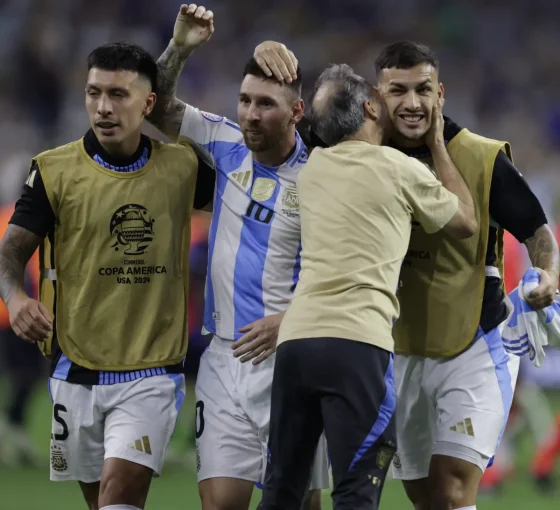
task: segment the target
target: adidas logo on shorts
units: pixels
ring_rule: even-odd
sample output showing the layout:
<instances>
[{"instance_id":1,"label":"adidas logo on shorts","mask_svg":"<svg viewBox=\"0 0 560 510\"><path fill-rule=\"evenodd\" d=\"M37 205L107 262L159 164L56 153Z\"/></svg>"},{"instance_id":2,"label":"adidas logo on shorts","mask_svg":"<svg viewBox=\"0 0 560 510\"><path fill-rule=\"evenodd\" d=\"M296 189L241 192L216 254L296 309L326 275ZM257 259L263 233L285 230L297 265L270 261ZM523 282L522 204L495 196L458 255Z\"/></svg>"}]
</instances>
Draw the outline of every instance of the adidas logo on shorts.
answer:
<instances>
[{"instance_id":1,"label":"adidas logo on shorts","mask_svg":"<svg viewBox=\"0 0 560 510\"><path fill-rule=\"evenodd\" d=\"M460 421L455 425L449 428L452 432L453 431L473 437L475 436L473 427L472 422L470 418L466 418L464 421Z\"/></svg>"},{"instance_id":2,"label":"adidas logo on shorts","mask_svg":"<svg viewBox=\"0 0 560 510\"><path fill-rule=\"evenodd\" d=\"M135 449L141 452L145 453L149 455L152 455L151 447L149 437L147 436L143 436L142 438L135 441L135 442L128 444L129 448Z\"/></svg>"}]
</instances>

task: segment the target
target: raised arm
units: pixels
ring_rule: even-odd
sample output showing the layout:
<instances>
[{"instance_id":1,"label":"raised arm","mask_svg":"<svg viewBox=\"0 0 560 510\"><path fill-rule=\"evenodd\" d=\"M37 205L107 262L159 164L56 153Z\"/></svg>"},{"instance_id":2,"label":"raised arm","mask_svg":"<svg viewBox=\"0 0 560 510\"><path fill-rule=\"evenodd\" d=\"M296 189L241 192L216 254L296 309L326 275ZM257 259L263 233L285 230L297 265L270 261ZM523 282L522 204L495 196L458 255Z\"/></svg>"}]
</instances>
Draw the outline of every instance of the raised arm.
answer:
<instances>
[{"instance_id":1,"label":"raised arm","mask_svg":"<svg viewBox=\"0 0 560 510\"><path fill-rule=\"evenodd\" d=\"M21 227L14 225L9 225L0 244L0 296L6 305L9 313L11 326L16 334L25 341L32 342L45 340L52 328L52 320L48 311L42 304L28 297L24 286L25 268L30 259L42 241L41 237Z\"/></svg>"},{"instance_id":2,"label":"raised arm","mask_svg":"<svg viewBox=\"0 0 560 510\"><path fill-rule=\"evenodd\" d=\"M202 6L191 5L181 5L175 24L173 36L167 48L157 61L158 69L158 101L147 120L172 140L178 140L186 104L176 97L177 86L179 77L188 58L194 50L209 40L214 32L213 13Z\"/></svg>"}]
</instances>

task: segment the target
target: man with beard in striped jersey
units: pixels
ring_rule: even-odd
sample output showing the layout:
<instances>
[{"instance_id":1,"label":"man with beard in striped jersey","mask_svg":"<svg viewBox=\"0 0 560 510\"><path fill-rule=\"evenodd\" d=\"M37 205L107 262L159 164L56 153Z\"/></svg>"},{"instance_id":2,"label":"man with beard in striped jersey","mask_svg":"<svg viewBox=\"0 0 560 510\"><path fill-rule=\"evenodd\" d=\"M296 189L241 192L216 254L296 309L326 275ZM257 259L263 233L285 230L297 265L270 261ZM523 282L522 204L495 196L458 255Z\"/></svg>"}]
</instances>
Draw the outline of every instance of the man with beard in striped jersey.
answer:
<instances>
[{"instance_id":1,"label":"man with beard in striped jersey","mask_svg":"<svg viewBox=\"0 0 560 510\"><path fill-rule=\"evenodd\" d=\"M270 398L278 328L298 281L301 249L298 199L295 184L296 178L308 157L307 149L296 130L296 125L303 116L304 106L301 96L301 73L294 66L290 83L281 83L265 74L253 58L245 66L238 101L239 125L221 116L204 112L175 98L178 77L188 56L211 37L213 30L213 12L193 4L181 6L169 46L158 61L160 94L159 108L150 116L150 121L172 139L189 139L203 146L216 162L217 176L210 233L204 327L213 337L209 347L202 356L196 386L197 429L196 434L199 489L203 510L248 510L254 485L263 483L268 456L267 448L270 411ZM319 445L311 487L317 489L328 487L328 464L324 439ZM310 492L306 508L320 509L320 490Z\"/></svg>"}]
</instances>

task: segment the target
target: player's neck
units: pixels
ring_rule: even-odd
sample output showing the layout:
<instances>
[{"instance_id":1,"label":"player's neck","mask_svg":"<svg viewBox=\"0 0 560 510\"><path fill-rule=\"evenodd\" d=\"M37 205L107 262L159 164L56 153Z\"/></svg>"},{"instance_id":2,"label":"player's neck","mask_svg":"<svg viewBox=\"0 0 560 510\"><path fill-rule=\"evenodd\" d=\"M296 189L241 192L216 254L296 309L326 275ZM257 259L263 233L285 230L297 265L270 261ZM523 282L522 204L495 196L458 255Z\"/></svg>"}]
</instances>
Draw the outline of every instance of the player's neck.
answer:
<instances>
[{"instance_id":1,"label":"player's neck","mask_svg":"<svg viewBox=\"0 0 560 510\"><path fill-rule=\"evenodd\" d=\"M138 150L140 146L141 140L141 132L138 133L123 141L117 144L104 143L99 141L102 148L111 156L117 158L129 158L133 156Z\"/></svg>"},{"instance_id":2,"label":"player's neck","mask_svg":"<svg viewBox=\"0 0 560 510\"><path fill-rule=\"evenodd\" d=\"M276 146L266 151L253 152L253 158L257 162L270 167L279 167L288 160L296 148L296 137L295 132L284 139Z\"/></svg>"}]
</instances>

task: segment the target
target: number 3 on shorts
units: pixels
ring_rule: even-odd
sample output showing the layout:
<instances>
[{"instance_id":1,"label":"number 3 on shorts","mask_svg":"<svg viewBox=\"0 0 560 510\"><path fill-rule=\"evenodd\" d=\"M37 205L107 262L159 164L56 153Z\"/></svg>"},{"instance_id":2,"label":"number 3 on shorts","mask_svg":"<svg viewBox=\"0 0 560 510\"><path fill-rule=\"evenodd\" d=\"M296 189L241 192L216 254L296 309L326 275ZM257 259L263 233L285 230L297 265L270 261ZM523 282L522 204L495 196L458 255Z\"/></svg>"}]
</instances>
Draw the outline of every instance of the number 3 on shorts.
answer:
<instances>
[{"instance_id":1,"label":"number 3 on shorts","mask_svg":"<svg viewBox=\"0 0 560 510\"><path fill-rule=\"evenodd\" d=\"M196 434L195 432L196 439L200 438L203 433L205 424L204 419L204 401L197 401L196 404Z\"/></svg>"},{"instance_id":2,"label":"number 3 on shorts","mask_svg":"<svg viewBox=\"0 0 560 510\"><path fill-rule=\"evenodd\" d=\"M62 433L58 434L51 434L51 438L58 441L62 441L66 440L69 436L69 430L67 424L64 419L60 415L60 413L66 413L67 411L66 407L60 404L54 404L54 419L62 428Z\"/></svg>"}]
</instances>

